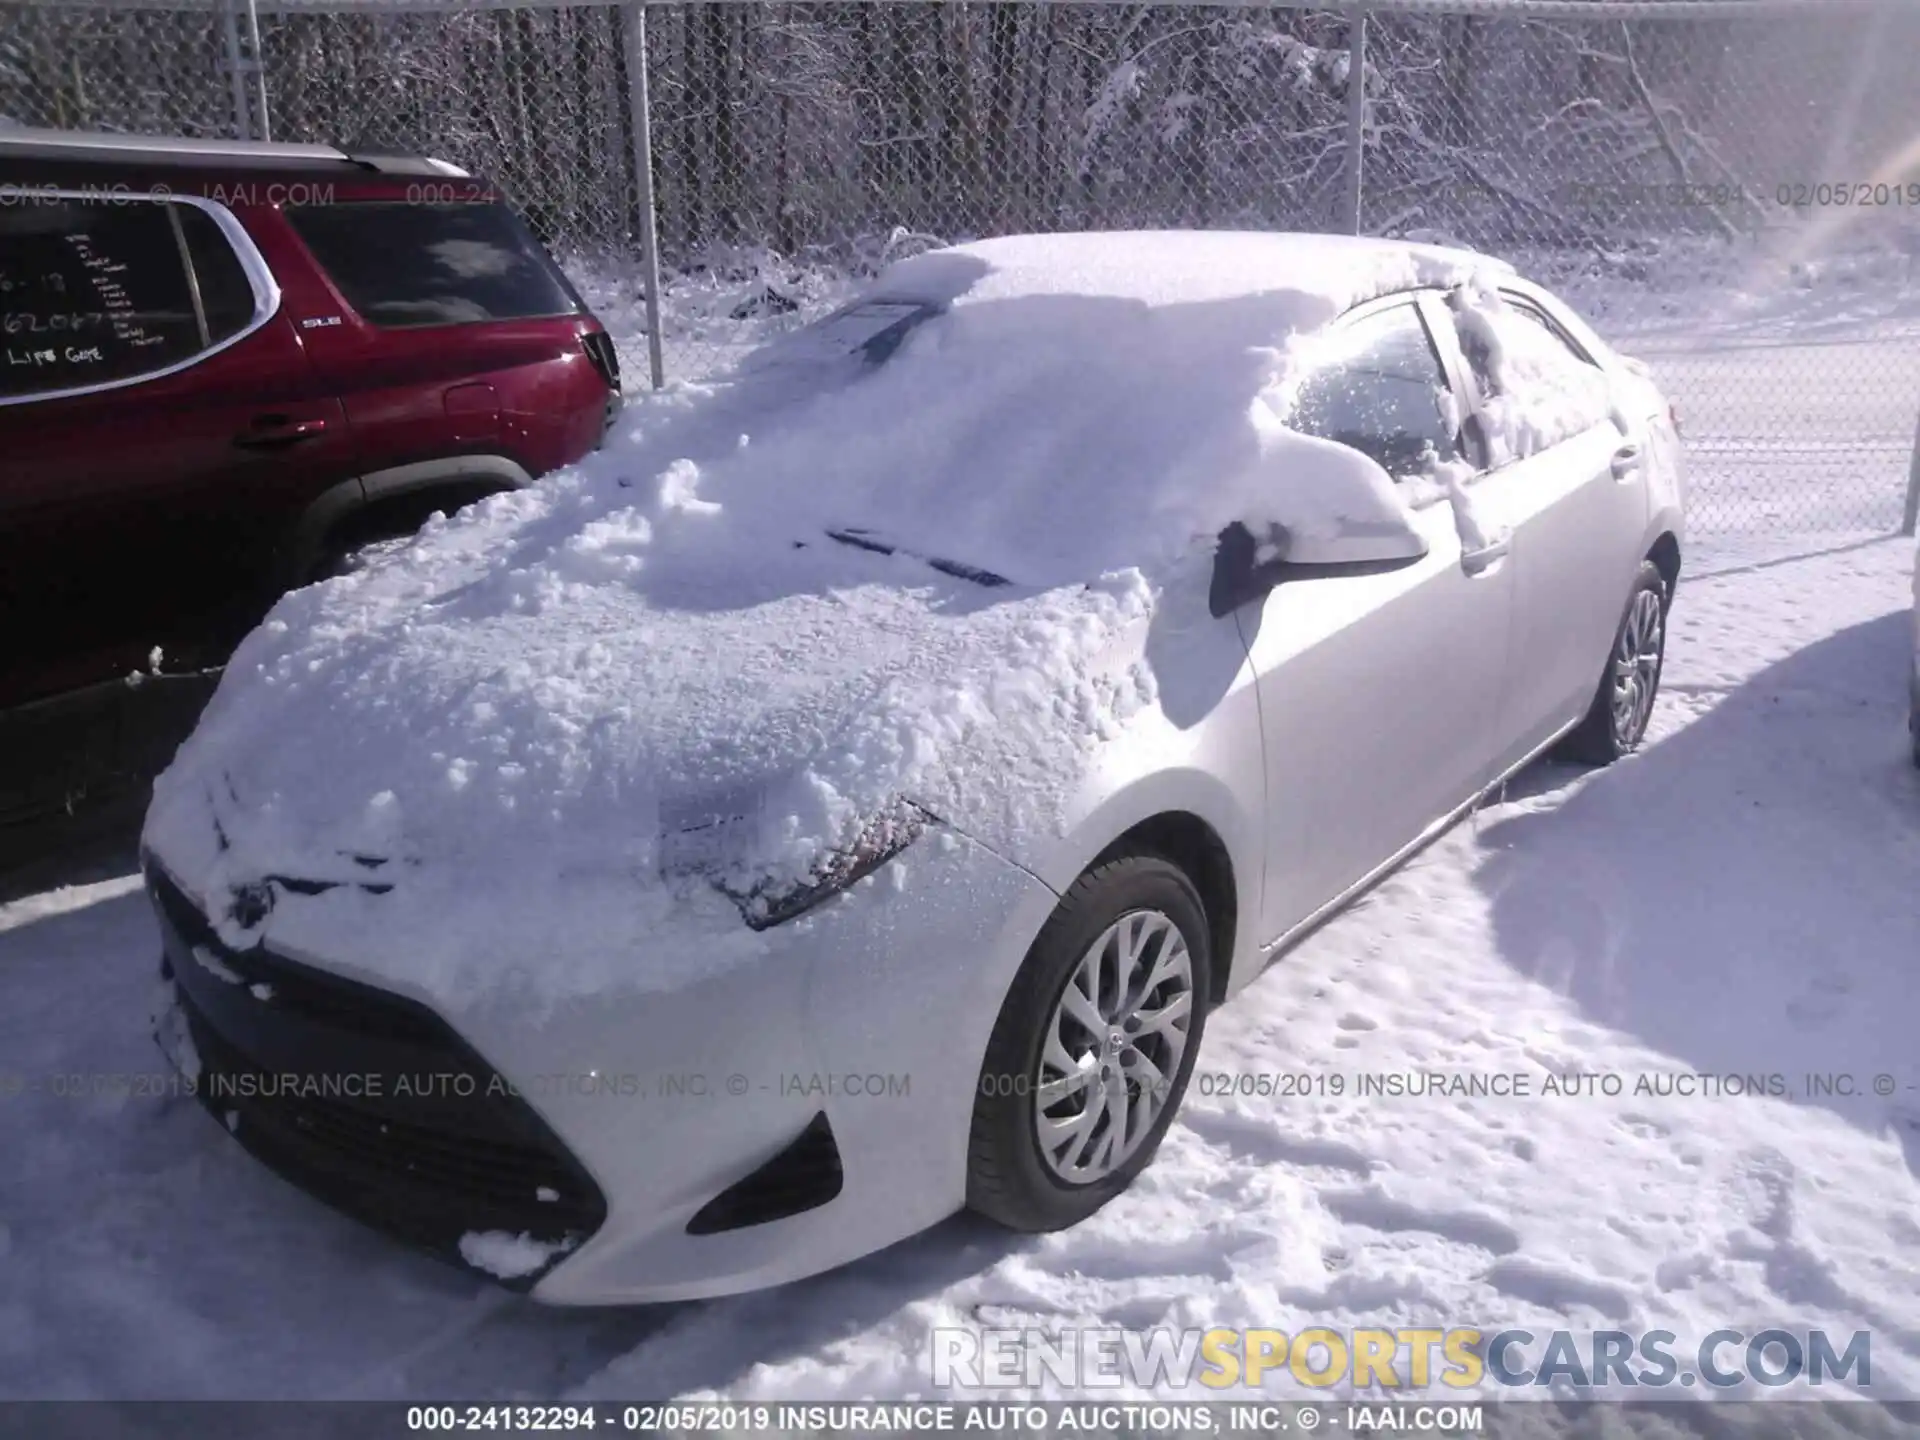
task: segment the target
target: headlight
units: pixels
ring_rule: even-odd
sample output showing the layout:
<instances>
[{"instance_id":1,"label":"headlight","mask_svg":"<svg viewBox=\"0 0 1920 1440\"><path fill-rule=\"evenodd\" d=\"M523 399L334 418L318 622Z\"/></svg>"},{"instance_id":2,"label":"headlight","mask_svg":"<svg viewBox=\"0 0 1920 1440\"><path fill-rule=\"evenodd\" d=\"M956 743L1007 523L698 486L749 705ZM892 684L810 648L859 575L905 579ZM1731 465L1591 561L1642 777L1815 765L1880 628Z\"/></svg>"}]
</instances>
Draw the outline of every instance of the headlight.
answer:
<instances>
[{"instance_id":1,"label":"headlight","mask_svg":"<svg viewBox=\"0 0 1920 1440\"><path fill-rule=\"evenodd\" d=\"M798 917L873 873L912 844L924 830L931 816L909 802L898 800L865 826L852 845L822 853L801 880L764 880L745 889L718 879L713 884L737 904L747 925L756 931L768 929Z\"/></svg>"}]
</instances>

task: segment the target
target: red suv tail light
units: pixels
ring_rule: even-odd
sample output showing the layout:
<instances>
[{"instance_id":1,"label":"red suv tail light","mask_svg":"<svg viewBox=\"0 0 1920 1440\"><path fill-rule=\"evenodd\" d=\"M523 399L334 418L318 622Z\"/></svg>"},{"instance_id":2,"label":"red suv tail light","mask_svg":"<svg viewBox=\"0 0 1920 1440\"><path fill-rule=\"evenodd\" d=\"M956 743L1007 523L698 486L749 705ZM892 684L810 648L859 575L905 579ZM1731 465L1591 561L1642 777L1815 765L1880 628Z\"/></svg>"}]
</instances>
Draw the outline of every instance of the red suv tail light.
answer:
<instances>
[{"instance_id":1,"label":"red suv tail light","mask_svg":"<svg viewBox=\"0 0 1920 1440\"><path fill-rule=\"evenodd\" d=\"M621 386L617 353L611 337L603 331L594 331L581 336L582 346L603 380L614 393L619 393Z\"/></svg>"}]
</instances>

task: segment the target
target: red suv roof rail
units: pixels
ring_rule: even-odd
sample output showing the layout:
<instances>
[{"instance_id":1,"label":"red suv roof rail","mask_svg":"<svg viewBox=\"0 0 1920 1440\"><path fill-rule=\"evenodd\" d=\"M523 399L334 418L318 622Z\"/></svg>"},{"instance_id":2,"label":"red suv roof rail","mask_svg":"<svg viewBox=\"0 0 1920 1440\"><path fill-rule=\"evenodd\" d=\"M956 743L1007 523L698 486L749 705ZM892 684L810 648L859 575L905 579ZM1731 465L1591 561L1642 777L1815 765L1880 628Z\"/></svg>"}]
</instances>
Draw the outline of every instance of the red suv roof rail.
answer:
<instances>
[{"instance_id":1,"label":"red suv roof rail","mask_svg":"<svg viewBox=\"0 0 1920 1440\"><path fill-rule=\"evenodd\" d=\"M441 159L397 150L355 150L329 145L142 135L0 126L0 158L12 157L156 163L170 161L212 168L228 165L259 167L277 162L329 162L382 174L468 178L468 172Z\"/></svg>"}]
</instances>

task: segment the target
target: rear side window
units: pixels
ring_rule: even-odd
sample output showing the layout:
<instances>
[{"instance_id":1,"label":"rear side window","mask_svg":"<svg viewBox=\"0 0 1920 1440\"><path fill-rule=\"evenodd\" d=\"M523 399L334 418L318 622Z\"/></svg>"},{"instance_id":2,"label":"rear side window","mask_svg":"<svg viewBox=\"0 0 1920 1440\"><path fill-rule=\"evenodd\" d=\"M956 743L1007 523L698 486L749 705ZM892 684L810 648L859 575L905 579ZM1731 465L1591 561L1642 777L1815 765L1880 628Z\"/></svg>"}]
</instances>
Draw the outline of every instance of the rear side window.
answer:
<instances>
[{"instance_id":1,"label":"rear side window","mask_svg":"<svg viewBox=\"0 0 1920 1440\"><path fill-rule=\"evenodd\" d=\"M289 207L286 214L299 235L357 314L381 327L435 326L575 314L584 309L562 274L517 217L502 204L421 204L376 202Z\"/></svg>"},{"instance_id":2,"label":"rear side window","mask_svg":"<svg viewBox=\"0 0 1920 1440\"><path fill-rule=\"evenodd\" d=\"M1603 370L1576 349L1540 311L1521 298L1504 296L1496 303L1477 302L1455 303L1454 313L1462 350L1482 395L1492 464L1523 458L1583 433L1606 420L1612 411L1611 387Z\"/></svg>"},{"instance_id":3,"label":"rear side window","mask_svg":"<svg viewBox=\"0 0 1920 1440\"><path fill-rule=\"evenodd\" d=\"M1359 319L1329 334L1321 353L1300 384L1287 424L1295 430L1347 445L1371 457L1397 480L1430 475L1440 462L1460 459L1451 398L1443 367L1414 305L1400 304Z\"/></svg>"},{"instance_id":4,"label":"rear side window","mask_svg":"<svg viewBox=\"0 0 1920 1440\"><path fill-rule=\"evenodd\" d=\"M0 207L0 399L18 398L130 379L189 360L203 347L187 271L168 205L118 197L93 201L46 196Z\"/></svg>"}]
</instances>

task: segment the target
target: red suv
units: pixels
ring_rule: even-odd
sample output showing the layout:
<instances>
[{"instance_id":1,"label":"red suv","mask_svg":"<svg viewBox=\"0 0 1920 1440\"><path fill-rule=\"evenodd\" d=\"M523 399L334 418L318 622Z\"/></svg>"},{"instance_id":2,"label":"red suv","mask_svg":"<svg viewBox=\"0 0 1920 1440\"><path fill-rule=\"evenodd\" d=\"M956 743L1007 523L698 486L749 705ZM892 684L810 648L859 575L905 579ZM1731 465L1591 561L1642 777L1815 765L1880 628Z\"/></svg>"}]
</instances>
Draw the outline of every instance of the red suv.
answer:
<instances>
[{"instance_id":1,"label":"red suv","mask_svg":"<svg viewBox=\"0 0 1920 1440\"><path fill-rule=\"evenodd\" d=\"M69 736L68 723L28 723L67 713L76 691L124 691L130 672L215 666L280 593L332 572L368 542L411 533L426 516L529 481L596 448L619 400L614 345L544 249L488 183L434 158L349 153L331 147L152 138L0 129L0 721L0 815L27 782L3 771L42 747L10 743L8 729Z\"/></svg>"}]
</instances>

